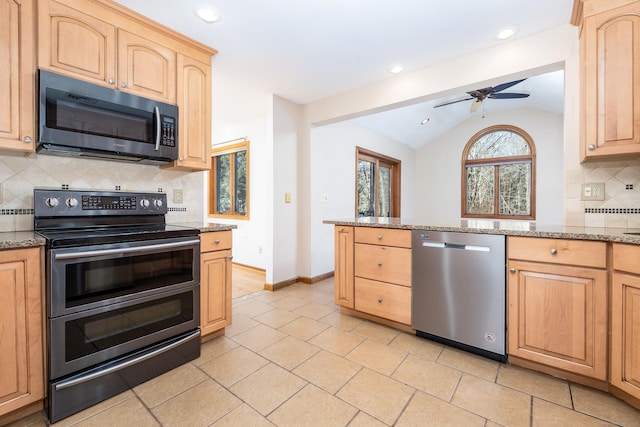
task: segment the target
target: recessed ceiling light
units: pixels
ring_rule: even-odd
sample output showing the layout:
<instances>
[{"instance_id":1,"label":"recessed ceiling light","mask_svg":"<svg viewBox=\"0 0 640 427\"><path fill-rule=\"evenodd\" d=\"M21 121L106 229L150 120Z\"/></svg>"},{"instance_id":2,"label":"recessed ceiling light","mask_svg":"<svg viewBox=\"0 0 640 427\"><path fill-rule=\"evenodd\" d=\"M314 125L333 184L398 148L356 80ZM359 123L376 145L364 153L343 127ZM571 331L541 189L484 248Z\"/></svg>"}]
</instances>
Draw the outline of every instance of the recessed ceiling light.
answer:
<instances>
[{"instance_id":1,"label":"recessed ceiling light","mask_svg":"<svg viewBox=\"0 0 640 427\"><path fill-rule=\"evenodd\" d=\"M220 17L217 11L210 6L201 4L194 7L194 12L197 17L206 23L214 23L220 20Z\"/></svg>"},{"instance_id":2,"label":"recessed ceiling light","mask_svg":"<svg viewBox=\"0 0 640 427\"><path fill-rule=\"evenodd\" d=\"M428 122L429 124L430 118L426 118L419 123L422 125L426 125Z\"/></svg>"},{"instance_id":3,"label":"recessed ceiling light","mask_svg":"<svg viewBox=\"0 0 640 427\"><path fill-rule=\"evenodd\" d=\"M397 74L401 72L404 69L402 65L393 65L387 69L387 71L393 74Z\"/></svg>"},{"instance_id":4,"label":"recessed ceiling light","mask_svg":"<svg viewBox=\"0 0 640 427\"><path fill-rule=\"evenodd\" d=\"M518 32L519 28L518 26L514 25L502 28L497 32L496 37L497 39L501 40L505 40L512 37Z\"/></svg>"}]
</instances>

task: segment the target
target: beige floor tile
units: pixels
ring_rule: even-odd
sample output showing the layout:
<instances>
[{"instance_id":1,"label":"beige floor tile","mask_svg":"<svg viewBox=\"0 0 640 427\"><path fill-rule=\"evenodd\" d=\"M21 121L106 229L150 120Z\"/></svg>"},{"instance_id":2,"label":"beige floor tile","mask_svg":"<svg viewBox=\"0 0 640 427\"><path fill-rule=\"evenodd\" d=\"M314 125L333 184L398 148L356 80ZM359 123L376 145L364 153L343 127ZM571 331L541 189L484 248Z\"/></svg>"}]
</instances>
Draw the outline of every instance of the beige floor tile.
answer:
<instances>
[{"instance_id":1,"label":"beige floor tile","mask_svg":"<svg viewBox=\"0 0 640 427\"><path fill-rule=\"evenodd\" d=\"M564 380L549 375L510 365L501 365L498 374L497 383L523 392L566 407L572 408L571 396L568 382Z\"/></svg>"},{"instance_id":2,"label":"beige floor tile","mask_svg":"<svg viewBox=\"0 0 640 427\"><path fill-rule=\"evenodd\" d=\"M270 363L239 382L228 389L261 414L266 416L305 386L307 382L272 363Z\"/></svg>"},{"instance_id":3,"label":"beige floor tile","mask_svg":"<svg viewBox=\"0 0 640 427\"><path fill-rule=\"evenodd\" d=\"M274 309L272 305L251 299L245 303L235 307L233 313L235 314L253 318L259 315Z\"/></svg>"},{"instance_id":4,"label":"beige floor tile","mask_svg":"<svg viewBox=\"0 0 640 427\"><path fill-rule=\"evenodd\" d=\"M313 426L324 427L334 426L339 427L346 426L358 411L356 408L317 387L312 384L309 384L298 392L270 415L269 414L268 419L278 426L283 427Z\"/></svg>"},{"instance_id":5,"label":"beige floor tile","mask_svg":"<svg viewBox=\"0 0 640 427\"><path fill-rule=\"evenodd\" d=\"M503 425L513 427L528 427L530 422L531 396L523 393L468 374L463 375L453 397L452 404Z\"/></svg>"},{"instance_id":6,"label":"beige floor tile","mask_svg":"<svg viewBox=\"0 0 640 427\"><path fill-rule=\"evenodd\" d=\"M353 329L352 332L383 344L388 344L401 333L400 331L386 326L369 321L365 321Z\"/></svg>"},{"instance_id":7,"label":"beige floor tile","mask_svg":"<svg viewBox=\"0 0 640 427\"><path fill-rule=\"evenodd\" d=\"M153 416L149 413L147 409L136 396L126 400L74 425L80 427L129 427L133 425L137 427L154 427L160 425Z\"/></svg>"},{"instance_id":8,"label":"beige floor tile","mask_svg":"<svg viewBox=\"0 0 640 427\"><path fill-rule=\"evenodd\" d=\"M300 314L294 313L290 311L276 308L253 318L266 325L276 329L300 317Z\"/></svg>"},{"instance_id":9,"label":"beige floor tile","mask_svg":"<svg viewBox=\"0 0 640 427\"><path fill-rule=\"evenodd\" d=\"M272 306L283 309L293 311L311 302L306 298L293 295L287 295L287 297L279 299L270 303Z\"/></svg>"},{"instance_id":10,"label":"beige floor tile","mask_svg":"<svg viewBox=\"0 0 640 427\"><path fill-rule=\"evenodd\" d=\"M570 386L575 410L613 423L625 426L640 426L640 410L635 409L612 395L607 393L572 383Z\"/></svg>"},{"instance_id":11,"label":"beige floor tile","mask_svg":"<svg viewBox=\"0 0 640 427\"><path fill-rule=\"evenodd\" d=\"M260 325L260 323L246 316L242 316L233 311L232 324L225 328L225 335L227 338L231 338L250 329Z\"/></svg>"},{"instance_id":12,"label":"beige floor tile","mask_svg":"<svg viewBox=\"0 0 640 427\"><path fill-rule=\"evenodd\" d=\"M388 377L363 367L337 394L335 395L361 410L391 426L397 419L409 400L416 390Z\"/></svg>"},{"instance_id":13,"label":"beige floor tile","mask_svg":"<svg viewBox=\"0 0 640 427\"><path fill-rule=\"evenodd\" d=\"M532 427L562 427L569 426L592 427L612 427L615 425L602 420L586 415L556 404L535 398L533 400L533 408Z\"/></svg>"},{"instance_id":14,"label":"beige floor tile","mask_svg":"<svg viewBox=\"0 0 640 427\"><path fill-rule=\"evenodd\" d=\"M231 393L213 380L207 380L166 402L152 409L152 412L161 423L163 427L180 426L206 426L211 424L221 418L241 404L241 401Z\"/></svg>"},{"instance_id":15,"label":"beige floor tile","mask_svg":"<svg viewBox=\"0 0 640 427\"><path fill-rule=\"evenodd\" d=\"M371 416L363 411L359 411L352 421L348 425L348 427L386 427L387 425Z\"/></svg>"},{"instance_id":16,"label":"beige floor tile","mask_svg":"<svg viewBox=\"0 0 640 427\"><path fill-rule=\"evenodd\" d=\"M262 427L273 427L273 424L260 414L249 406L243 403L232 411L213 424L212 427L237 427L241 426Z\"/></svg>"},{"instance_id":17,"label":"beige floor tile","mask_svg":"<svg viewBox=\"0 0 640 427\"><path fill-rule=\"evenodd\" d=\"M359 364L354 363L325 350L322 350L292 371L299 376L332 394L334 394L356 374L362 368Z\"/></svg>"},{"instance_id":18,"label":"beige floor tile","mask_svg":"<svg viewBox=\"0 0 640 427\"><path fill-rule=\"evenodd\" d=\"M495 381L500 363L496 361L471 353L445 346L443 351L437 360L438 363L442 364L490 381Z\"/></svg>"},{"instance_id":19,"label":"beige floor tile","mask_svg":"<svg viewBox=\"0 0 640 427\"><path fill-rule=\"evenodd\" d=\"M51 425L57 427L65 427L74 425L83 420L93 416L136 396L135 395L132 390L128 390L119 394L99 403Z\"/></svg>"},{"instance_id":20,"label":"beige floor tile","mask_svg":"<svg viewBox=\"0 0 640 427\"><path fill-rule=\"evenodd\" d=\"M302 316L294 320L279 328L280 331L295 337L301 340L306 341L310 339L329 328L329 326L316 320L311 319L307 317Z\"/></svg>"},{"instance_id":21,"label":"beige floor tile","mask_svg":"<svg viewBox=\"0 0 640 427\"><path fill-rule=\"evenodd\" d=\"M444 349L444 345L407 333L401 333L389 343L389 346L410 353L435 361Z\"/></svg>"},{"instance_id":22,"label":"beige floor tile","mask_svg":"<svg viewBox=\"0 0 640 427\"><path fill-rule=\"evenodd\" d=\"M345 356L347 354L363 341L365 338L336 328L330 327L310 340L309 343L341 356Z\"/></svg>"},{"instance_id":23,"label":"beige floor tile","mask_svg":"<svg viewBox=\"0 0 640 427\"><path fill-rule=\"evenodd\" d=\"M206 374L191 363L187 363L137 386L133 390L147 407L152 408L172 398L190 388L210 378Z\"/></svg>"},{"instance_id":24,"label":"beige floor tile","mask_svg":"<svg viewBox=\"0 0 640 427\"><path fill-rule=\"evenodd\" d=\"M330 306L313 302L312 302L295 310L294 312L304 316L312 319L317 320L336 310L336 305Z\"/></svg>"},{"instance_id":25,"label":"beige floor tile","mask_svg":"<svg viewBox=\"0 0 640 427\"><path fill-rule=\"evenodd\" d=\"M431 427L457 427L461 426L468 427L484 427L485 423L485 419L477 415L459 408L451 404L418 391L413 397L395 425L395 427L408 427L412 426Z\"/></svg>"},{"instance_id":26,"label":"beige floor tile","mask_svg":"<svg viewBox=\"0 0 640 427\"><path fill-rule=\"evenodd\" d=\"M234 341L252 350L257 352L286 337L286 334L279 331L268 326L261 324L249 330L237 335L232 338Z\"/></svg>"},{"instance_id":27,"label":"beige floor tile","mask_svg":"<svg viewBox=\"0 0 640 427\"><path fill-rule=\"evenodd\" d=\"M249 350L243 347L239 347L199 367L211 377L226 387L231 386L270 362L268 360Z\"/></svg>"},{"instance_id":28,"label":"beige floor tile","mask_svg":"<svg viewBox=\"0 0 640 427\"><path fill-rule=\"evenodd\" d=\"M332 306L334 303L334 299L333 286L330 292L315 292L308 297L312 302Z\"/></svg>"},{"instance_id":29,"label":"beige floor tile","mask_svg":"<svg viewBox=\"0 0 640 427\"><path fill-rule=\"evenodd\" d=\"M200 357L192 362L194 365L199 366L239 346L238 344L225 336L219 336L202 344Z\"/></svg>"},{"instance_id":30,"label":"beige floor tile","mask_svg":"<svg viewBox=\"0 0 640 427\"><path fill-rule=\"evenodd\" d=\"M49 425L47 421L47 417L44 411L40 411L30 415L14 422L9 423L4 427L46 427Z\"/></svg>"},{"instance_id":31,"label":"beige floor tile","mask_svg":"<svg viewBox=\"0 0 640 427\"><path fill-rule=\"evenodd\" d=\"M392 375L393 378L417 389L446 401L450 401L455 389L458 384L462 374L460 371L414 355L409 355Z\"/></svg>"},{"instance_id":32,"label":"beige floor tile","mask_svg":"<svg viewBox=\"0 0 640 427\"><path fill-rule=\"evenodd\" d=\"M287 297L287 296L288 295L280 290L278 291L266 291L262 293L255 295L254 300L266 303L271 303L277 300Z\"/></svg>"},{"instance_id":33,"label":"beige floor tile","mask_svg":"<svg viewBox=\"0 0 640 427\"><path fill-rule=\"evenodd\" d=\"M403 351L394 349L390 347L367 339L364 341L346 356L347 359L381 373L385 375L391 375L405 358L407 357L407 353Z\"/></svg>"},{"instance_id":34,"label":"beige floor tile","mask_svg":"<svg viewBox=\"0 0 640 427\"><path fill-rule=\"evenodd\" d=\"M266 358L288 370L291 370L311 357L321 349L291 336L289 336L281 340L259 352L260 355Z\"/></svg>"},{"instance_id":35,"label":"beige floor tile","mask_svg":"<svg viewBox=\"0 0 640 427\"><path fill-rule=\"evenodd\" d=\"M339 311L335 311L318 320L324 323L346 331L350 331L364 322L362 319L352 316L340 313Z\"/></svg>"}]
</instances>

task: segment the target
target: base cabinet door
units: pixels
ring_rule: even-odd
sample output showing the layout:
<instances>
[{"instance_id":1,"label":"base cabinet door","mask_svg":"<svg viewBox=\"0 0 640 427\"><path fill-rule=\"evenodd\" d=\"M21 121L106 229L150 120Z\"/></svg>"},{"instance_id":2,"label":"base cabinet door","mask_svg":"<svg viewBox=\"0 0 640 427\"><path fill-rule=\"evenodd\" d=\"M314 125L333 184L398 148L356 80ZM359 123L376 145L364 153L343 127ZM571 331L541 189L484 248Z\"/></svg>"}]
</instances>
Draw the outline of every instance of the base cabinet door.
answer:
<instances>
[{"instance_id":1,"label":"base cabinet door","mask_svg":"<svg viewBox=\"0 0 640 427\"><path fill-rule=\"evenodd\" d=\"M606 270L510 260L508 279L508 354L592 378L603 380L607 380L607 275Z\"/></svg>"},{"instance_id":2,"label":"base cabinet door","mask_svg":"<svg viewBox=\"0 0 640 427\"><path fill-rule=\"evenodd\" d=\"M633 396L640 399L640 276L614 273L612 283L612 316L611 377L610 381L612 385Z\"/></svg>"},{"instance_id":3,"label":"base cabinet door","mask_svg":"<svg viewBox=\"0 0 640 427\"><path fill-rule=\"evenodd\" d=\"M335 257L334 274L334 287L335 303L344 307L353 309L355 292L354 285L354 227L340 226L334 228Z\"/></svg>"},{"instance_id":4,"label":"base cabinet door","mask_svg":"<svg viewBox=\"0 0 640 427\"><path fill-rule=\"evenodd\" d=\"M231 324L232 318L231 312L232 300L232 270L231 231L205 233L201 235L201 299L201 330L202 336L215 332Z\"/></svg>"},{"instance_id":5,"label":"base cabinet door","mask_svg":"<svg viewBox=\"0 0 640 427\"><path fill-rule=\"evenodd\" d=\"M44 364L41 274L41 260L39 248L0 251L0 415L4 415L44 398Z\"/></svg>"}]
</instances>

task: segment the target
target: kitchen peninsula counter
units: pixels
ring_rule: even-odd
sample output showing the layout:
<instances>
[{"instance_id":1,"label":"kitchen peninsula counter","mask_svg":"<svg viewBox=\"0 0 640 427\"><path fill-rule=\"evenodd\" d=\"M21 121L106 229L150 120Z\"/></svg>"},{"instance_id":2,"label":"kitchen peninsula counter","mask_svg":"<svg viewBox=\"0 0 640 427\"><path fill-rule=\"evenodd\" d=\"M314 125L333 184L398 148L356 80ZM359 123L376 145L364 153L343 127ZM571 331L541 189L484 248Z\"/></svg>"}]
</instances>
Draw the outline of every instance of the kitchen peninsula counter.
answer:
<instances>
[{"instance_id":1,"label":"kitchen peninsula counter","mask_svg":"<svg viewBox=\"0 0 640 427\"><path fill-rule=\"evenodd\" d=\"M568 239L577 240L588 240L635 244L640 245L640 229L611 228L601 227L584 227L553 225L543 225L532 222L523 221L475 220L462 220L445 224L430 224L419 220L404 218L365 217L361 218L338 220L326 220L322 223L341 226L372 227L394 229L439 231L490 234L496 234L510 236ZM639 233L634 235L625 233Z\"/></svg>"}]
</instances>

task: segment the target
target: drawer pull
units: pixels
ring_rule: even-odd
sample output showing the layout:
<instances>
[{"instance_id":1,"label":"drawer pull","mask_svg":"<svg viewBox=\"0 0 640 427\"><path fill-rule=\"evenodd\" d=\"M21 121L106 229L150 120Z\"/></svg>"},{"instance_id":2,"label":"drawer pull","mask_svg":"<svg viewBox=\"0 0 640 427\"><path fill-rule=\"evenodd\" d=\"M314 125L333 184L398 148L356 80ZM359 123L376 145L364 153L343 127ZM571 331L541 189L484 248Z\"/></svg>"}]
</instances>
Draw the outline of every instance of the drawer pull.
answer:
<instances>
[{"instance_id":1,"label":"drawer pull","mask_svg":"<svg viewBox=\"0 0 640 427\"><path fill-rule=\"evenodd\" d=\"M378 303L382 303L383 302L383 298L382 297L378 297Z\"/></svg>"},{"instance_id":2,"label":"drawer pull","mask_svg":"<svg viewBox=\"0 0 640 427\"><path fill-rule=\"evenodd\" d=\"M511 268L509 269L510 273L516 273L516 269L515 268Z\"/></svg>"},{"instance_id":3,"label":"drawer pull","mask_svg":"<svg viewBox=\"0 0 640 427\"><path fill-rule=\"evenodd\" d=\"M596 147L595 144L589 144L588 147L588 149L592 151L595 150Z\"/></svg>"},{"instance_id":4,"label":"drawer pull","mask_svg":"<svg viewBox=\"0 0 640 427\"><path fill-rule=\"evenodd\" d=\"M554 249L551 249L551 253L552 255L556 255L558 252L556 248L552 248Z\"/></svg>"},{"instance_id":5,"label":"drawer pull","mask_svg":"<svg viewBox=\"0 0 640 427\"><path fill-rule=\"evenodd\" d=\"M383 264L382 261L380 261L377 263L380 268Z\"/></svg>"},{"instance_id":6,"label":"drawer pull","mask_svg":"<svg viewBox=\"0 0 640 427\"><path fill-rule=\"evenodd\" d=\"M219 244L221 242L219 241L221 240L218 239L214 240L215 245L216 244Z\"/></svg>"},{"instance_id":7,"label":"drawer pull","mask_svg":"<svg viewBox=\"0 0 640 427\"><path fill-rule=\"evenodd\" d=\"M383 236L380 234L377 236L378 240L382 240Z\"/></svg>"}]
</instances>

